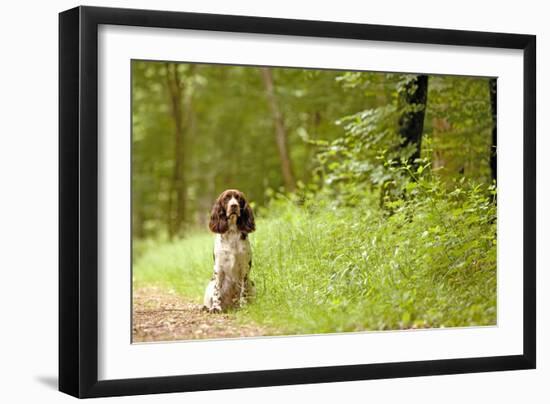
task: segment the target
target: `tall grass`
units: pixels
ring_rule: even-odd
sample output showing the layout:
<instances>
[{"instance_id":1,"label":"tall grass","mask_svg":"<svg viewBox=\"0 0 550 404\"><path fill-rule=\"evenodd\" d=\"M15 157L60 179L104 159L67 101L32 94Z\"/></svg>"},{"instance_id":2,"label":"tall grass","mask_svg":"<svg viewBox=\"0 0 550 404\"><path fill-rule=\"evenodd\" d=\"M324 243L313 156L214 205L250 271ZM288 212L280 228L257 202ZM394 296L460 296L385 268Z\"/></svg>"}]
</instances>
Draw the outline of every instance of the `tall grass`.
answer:
<instances>
[{"instance_id":1,"label":"tall grass","mask_svg":"<svg viewBox=\"0 0 550 404\"><path fill-rule=\"evenodd\" d=\"M257 231L250 236L253 250L252 278L256 284L257 296L254 302L236 312L237 318L270 326L283 334L317 333L408 328L489 325L496 324L496 239L495 208L482 189L474 189L465 196L463 191L448 194L435 191L423 198L397 203L391 216L367 201L357 206L339 206L328 199L299 203L285 199L275 200L257 221ZM153 283L172 288L184 296L199 301L212 272L212 234L199 233L180 241L142 246L145 252L134 262L134 281L136 286Z\"/></svg>"}]
</instances>

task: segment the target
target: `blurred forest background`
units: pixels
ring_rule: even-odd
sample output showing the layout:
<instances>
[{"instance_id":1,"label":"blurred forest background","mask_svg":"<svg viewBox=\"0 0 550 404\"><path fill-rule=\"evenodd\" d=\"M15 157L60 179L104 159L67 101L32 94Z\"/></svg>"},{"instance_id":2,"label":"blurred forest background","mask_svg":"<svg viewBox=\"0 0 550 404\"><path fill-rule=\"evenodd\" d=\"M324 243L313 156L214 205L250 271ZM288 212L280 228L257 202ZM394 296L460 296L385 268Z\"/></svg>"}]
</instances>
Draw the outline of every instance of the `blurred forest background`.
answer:
<instances>
[{"instance_id":1,"label":"blurred forest background","mask_svg":"<svg viewBox=\"0 0 550 404\"><path fill-rule=\"evenodd\" d=\"M258 300L237 315L293 333L483 324L496 323L496 78L402 74L132 61L132 200L134 252L134 287L146 284L165 285L198 302L210 275L212 239L206 230L212 202L226 188L237 188L245 193L255 209L258 231L251 236L254 252L253 278L259 286ZM313 299L316 308L304 307Z\"/></svg>"}]
</instances>

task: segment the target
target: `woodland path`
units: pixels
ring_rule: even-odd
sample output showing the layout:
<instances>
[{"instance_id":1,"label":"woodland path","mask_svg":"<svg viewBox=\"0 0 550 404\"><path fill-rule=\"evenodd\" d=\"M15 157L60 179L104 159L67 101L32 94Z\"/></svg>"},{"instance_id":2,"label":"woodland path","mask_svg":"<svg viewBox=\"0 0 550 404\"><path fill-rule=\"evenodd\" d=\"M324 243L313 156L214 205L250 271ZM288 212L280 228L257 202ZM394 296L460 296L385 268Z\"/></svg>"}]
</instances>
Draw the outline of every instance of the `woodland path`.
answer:
<instances>
[{"instance_id":1,"label":"woodland path","mask_svg":"<svg viewBox=\"0 0 550 404\"><path fill-rule=\"evenodd\" d=\"M242 324L235 319L235 315L230 313L218 314L211 314L201 309L201 305L183 298L174 292L155 287L143 287L133 291L133 301L132 342L172 341L178 340L201 339L232 338L272 335L267 328L254 324Z\"/></svg>"}]
</instances>

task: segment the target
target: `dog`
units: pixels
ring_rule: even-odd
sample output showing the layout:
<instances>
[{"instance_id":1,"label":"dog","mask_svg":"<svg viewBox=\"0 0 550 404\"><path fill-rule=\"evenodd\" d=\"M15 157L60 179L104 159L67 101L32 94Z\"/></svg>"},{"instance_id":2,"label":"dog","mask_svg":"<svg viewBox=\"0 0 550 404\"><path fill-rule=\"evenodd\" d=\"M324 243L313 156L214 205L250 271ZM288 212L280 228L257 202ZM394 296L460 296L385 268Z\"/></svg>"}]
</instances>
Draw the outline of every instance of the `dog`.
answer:
<instances>
[{"instance_id":1,"label":"dog","mask_svg":"<svg viewBox=\"0 0 550 404\"><path fill-rule=\"evenodd\" d=\"M228 189L221 193L215 202L210 215L209 229L216 234L214 246L214 272L211 280L206 288L203 308L212 313L223 312L230 308L241 307L255 295L254 285L249 278L252 262L252 254L248 234L256 230L253 212L243 193L235 189Z\"/></svg>"}]
</instances>

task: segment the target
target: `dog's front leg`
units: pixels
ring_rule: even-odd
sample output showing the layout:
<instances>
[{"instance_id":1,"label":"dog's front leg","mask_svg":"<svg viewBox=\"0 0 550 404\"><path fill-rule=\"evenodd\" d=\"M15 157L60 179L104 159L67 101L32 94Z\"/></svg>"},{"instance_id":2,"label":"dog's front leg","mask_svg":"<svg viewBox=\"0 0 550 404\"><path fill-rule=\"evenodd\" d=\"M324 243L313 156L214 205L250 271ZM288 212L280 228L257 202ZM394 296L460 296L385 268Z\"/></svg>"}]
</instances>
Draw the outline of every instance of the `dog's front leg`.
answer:
<instances>
[{"instance_id":1,"label":"dog's front leg","mask_svg":"<svg viewBox=\"0 0 550 404\"><path fill-rule=\"evenodd\" d=\"M241 308L245 304L249 303L250 301L254 299L256 293L254 283L246 274L240 285L240 298L239 300Z\"/></svg>"},{"instance_id":2,"label":"dog's front leg","mask_svg":"<svg viewBox=\"0 0 550 404\"><path fill-rule=\"evenodd\" d=\"M240 290L239 299L239 304L242 308L246 303L246 278L242 278L239 285Z\"/></svg>"},{"instance_id":3,"label":"dog's front leg","mask_svg":"<svg viewBox=\"0 0 550 404\"><path fill-rule=\"evenodd\" d=\"M222 312L221 297L221 293L224 277L224 272L222 271L215 264L214 273L214 289L212 297L212 304L209 310L211 313Z\"/></svg>"}]
</instances>

